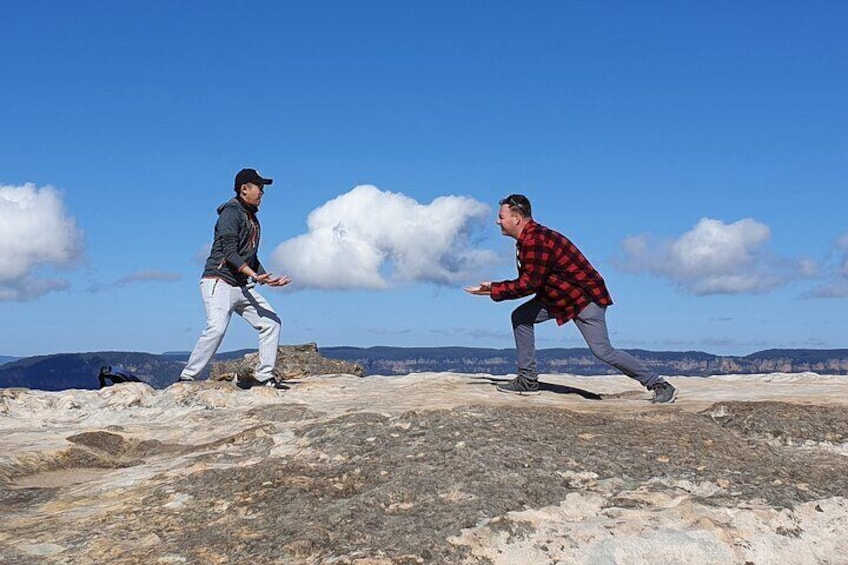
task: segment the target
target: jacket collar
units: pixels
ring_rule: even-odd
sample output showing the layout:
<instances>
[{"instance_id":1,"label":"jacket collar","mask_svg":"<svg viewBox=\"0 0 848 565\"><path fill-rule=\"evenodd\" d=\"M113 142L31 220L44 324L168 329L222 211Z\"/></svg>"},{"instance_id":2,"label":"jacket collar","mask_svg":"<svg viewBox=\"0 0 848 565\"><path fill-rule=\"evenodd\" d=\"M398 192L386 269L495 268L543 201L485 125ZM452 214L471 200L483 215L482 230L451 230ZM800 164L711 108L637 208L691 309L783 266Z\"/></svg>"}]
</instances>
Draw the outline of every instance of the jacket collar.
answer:
<instances>
[{"instance_id":1,"label":"jacket collar","mask_svg":"<svg viewBox=\"0 0 848 565\"><path fill-rule=\"evenodd\" d=\"M246 202L239 197L236 197L236 199L242 207L246 210L252 215L256 215L258 211L258 207L252 205Z\"/></svg>"}]
</instances>

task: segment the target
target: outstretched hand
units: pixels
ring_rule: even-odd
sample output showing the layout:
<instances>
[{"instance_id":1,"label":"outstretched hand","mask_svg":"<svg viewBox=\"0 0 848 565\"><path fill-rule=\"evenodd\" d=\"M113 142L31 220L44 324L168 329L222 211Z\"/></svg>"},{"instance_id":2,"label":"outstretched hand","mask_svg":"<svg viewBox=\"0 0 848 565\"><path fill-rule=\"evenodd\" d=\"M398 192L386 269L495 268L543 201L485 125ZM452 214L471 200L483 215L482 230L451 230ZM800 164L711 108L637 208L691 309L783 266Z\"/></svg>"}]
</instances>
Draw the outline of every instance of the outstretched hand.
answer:
<instances>
[{"instance_id":1,"label":"outstretched hand","mask_svg":"<svg viewBox=\"0 0 848 565\"><path fill-rule=\"evenodd\" d=\"M291 279L287 276L281 275L274 277L267 273L265 274L259 275L256 279L260 284L275 287L280 287L285 286L291 282Z\"/></svg>"},{"instance_id":2,"label":"outstretched hand","mask_svg":"<svg viewBox=\"0 0 848 565\"><path fill-rule=\"evenodd\" d=\"M465 287L464 290L469 293L475 295L480 295L487 296L491 295L491 282L483 282L476 286Z\"/></svg>"}]
</instances>

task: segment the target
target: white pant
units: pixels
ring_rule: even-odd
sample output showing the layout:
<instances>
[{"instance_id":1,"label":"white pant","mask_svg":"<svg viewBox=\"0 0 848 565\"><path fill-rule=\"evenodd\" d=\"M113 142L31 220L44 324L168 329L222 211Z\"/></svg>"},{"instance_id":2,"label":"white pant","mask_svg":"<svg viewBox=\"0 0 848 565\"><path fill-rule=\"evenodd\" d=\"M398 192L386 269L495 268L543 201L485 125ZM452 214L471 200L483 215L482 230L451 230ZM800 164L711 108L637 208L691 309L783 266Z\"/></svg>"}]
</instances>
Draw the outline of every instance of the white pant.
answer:
<instances>
[{"instance_id":1,"label":"white pant","mask_svg":"<svg viewBox=\"0 0 848 565\"><path fill-rule=\"evenodd\" d=\"M203 371L214 356L223 339L233 312L239 315L259 332L259 365L255 370L255 378L260 381L265 381L272 377L275 364L281 329L280 319L267 300L252 288L234 287L218 279L202 279L200 285L202 299L206 310L207 324L180 376L193 379Z\"/></svg>"}]
</instances>

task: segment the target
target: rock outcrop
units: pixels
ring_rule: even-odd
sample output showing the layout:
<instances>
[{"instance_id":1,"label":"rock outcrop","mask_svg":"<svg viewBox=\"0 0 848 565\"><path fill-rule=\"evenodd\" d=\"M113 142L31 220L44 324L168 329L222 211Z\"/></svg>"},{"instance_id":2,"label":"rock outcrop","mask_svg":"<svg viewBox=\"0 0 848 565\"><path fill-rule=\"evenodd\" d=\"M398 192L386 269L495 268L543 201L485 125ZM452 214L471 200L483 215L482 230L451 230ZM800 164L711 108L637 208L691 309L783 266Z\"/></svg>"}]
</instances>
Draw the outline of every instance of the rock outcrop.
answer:
<instances>
[{"instance_id":1,"label":"rock outcrop","mask_svg":"<svg viewBox=\"0 0 848 565\"><path fill-rule=\"evenodd\" d=\"M362 366L351 362L325 358L319 354L317 344L313 343L308 343L303 345L279 346L274 372L276 377L283 380L302 378L308 376L335 374L349 374L361 377L365 375ZM212 363L209 379L216 380L232 380L241 372L251 373L258 364L258 352L246 354L243 358Z\"/></svg>"},{"instance_id":2,"label":"rock outcrop","mask_svg":"<svg viewBox=\"0 0 848 565\"><path fill-rule=\"evenodd\" d=\"M203 563L407 565L413 564L516 565L559 563L680 564L846 563L848 544L848 378L810 374L739 376L672 380L681 390L676 405L653 406L646 392L624 377L543 376L543 394L523 398L495 392L496 377L428 372L398 377L306 376L285 392L262 388L243 391L221 381L179 383L159 392L142 383L119 384L99 391L71 390L58 393L15 389L0 390L0 564Z\"/></svg>"}]
</instances>

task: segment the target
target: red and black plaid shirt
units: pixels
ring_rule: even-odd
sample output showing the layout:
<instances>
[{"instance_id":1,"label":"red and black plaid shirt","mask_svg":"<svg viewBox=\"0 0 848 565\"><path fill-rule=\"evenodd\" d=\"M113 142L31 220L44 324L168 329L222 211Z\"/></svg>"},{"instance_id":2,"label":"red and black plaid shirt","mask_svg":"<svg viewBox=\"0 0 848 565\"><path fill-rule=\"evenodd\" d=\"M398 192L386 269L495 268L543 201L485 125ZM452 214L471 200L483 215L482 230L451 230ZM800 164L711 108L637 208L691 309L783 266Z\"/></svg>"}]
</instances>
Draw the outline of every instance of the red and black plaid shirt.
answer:
<instances>
[{"instance_id":1,"label":"red and black plaid shirt","mask_svg":"<svg viewBox=\"0 0 848 565\"><path fill-rule=\"evenodd\" d=\"M517 241L517 257L519 277L513 280L492 283L491 298L496 301L520 298L534 293L551 315L561 325L575 318L580 311L592 302L602 306L612 305L612 301L603 279L576 246L565 236L531 220L523 229Z\"/></svg>"}]
</instances>

